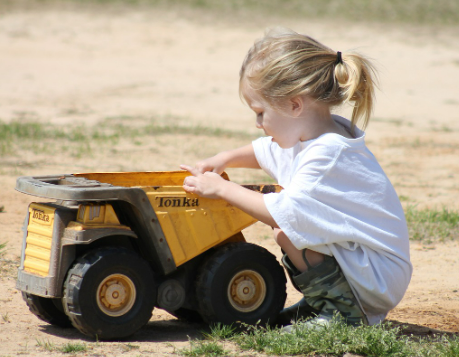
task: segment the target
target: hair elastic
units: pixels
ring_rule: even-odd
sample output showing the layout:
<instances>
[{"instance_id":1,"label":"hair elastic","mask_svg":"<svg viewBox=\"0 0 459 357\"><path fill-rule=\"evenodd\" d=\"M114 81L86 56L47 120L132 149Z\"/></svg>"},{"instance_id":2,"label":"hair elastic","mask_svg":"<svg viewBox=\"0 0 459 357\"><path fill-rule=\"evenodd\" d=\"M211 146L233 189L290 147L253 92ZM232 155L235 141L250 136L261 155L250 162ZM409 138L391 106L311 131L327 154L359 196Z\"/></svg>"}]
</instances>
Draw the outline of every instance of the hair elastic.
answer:
<instances>
[{"instance_id":1,"label":"hair elastic","mask_svg":"<svg viewBox=\"0 0 459 357\"><path fill-rule=\"evenodd\" d=\"M337 53L337 58L335 62L335 65L340 64L342 64L343 63L341 53L339 50Z\"/></svg>"}]
</instances>

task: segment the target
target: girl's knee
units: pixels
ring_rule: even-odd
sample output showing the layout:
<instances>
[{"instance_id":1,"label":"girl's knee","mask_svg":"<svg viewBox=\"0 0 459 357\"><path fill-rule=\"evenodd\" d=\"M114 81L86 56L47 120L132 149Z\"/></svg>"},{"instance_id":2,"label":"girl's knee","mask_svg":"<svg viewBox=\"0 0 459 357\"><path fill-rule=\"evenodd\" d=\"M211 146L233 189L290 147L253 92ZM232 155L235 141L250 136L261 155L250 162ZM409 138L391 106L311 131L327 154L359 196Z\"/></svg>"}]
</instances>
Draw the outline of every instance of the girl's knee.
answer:
<instances>
[{"instance_id":1,"label":"girl's knee","mask_svg":"<svg viewBox=\"0 0 459 357\"><path fill-rule=\"evenodd\" d=\"M288 256L295 267L301 272L303 272L307 270L309 266L312 267L316 266L321 263L324 259L324 255L318 252L313 251L309 249L302 249L300 250L296 248L284 232L278 228L274 228L274 238L276 242L280 247Z\"/></svg>"}]
</instances>

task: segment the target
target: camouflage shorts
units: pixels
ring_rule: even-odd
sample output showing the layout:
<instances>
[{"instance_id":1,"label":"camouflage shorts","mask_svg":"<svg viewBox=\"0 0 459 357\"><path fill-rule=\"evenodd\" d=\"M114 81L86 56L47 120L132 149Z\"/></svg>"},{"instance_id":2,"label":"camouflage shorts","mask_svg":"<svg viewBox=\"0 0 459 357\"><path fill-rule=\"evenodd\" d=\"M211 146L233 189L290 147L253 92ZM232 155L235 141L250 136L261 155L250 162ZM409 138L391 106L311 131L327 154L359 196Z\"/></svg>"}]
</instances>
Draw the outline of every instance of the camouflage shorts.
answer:
<instances>
[{"instance_id":1,"label":"camouflage shorts","mask_svg":"<svg viewBox=\"0 0 459 357\"><path fill-rule=\"evenodd\" d=\"M366 316L362 311L353 292L339 266L335 258L326 255L324 261L315 267L311 267L306 271L301 273L296 270L286 255L283 257L283 262L289 272L293 283L304 295L304 299L311 307L319 312L319 316L331 319L333 315L337 312L351 325L367 324Z\"/></svg>"}]
</instances>

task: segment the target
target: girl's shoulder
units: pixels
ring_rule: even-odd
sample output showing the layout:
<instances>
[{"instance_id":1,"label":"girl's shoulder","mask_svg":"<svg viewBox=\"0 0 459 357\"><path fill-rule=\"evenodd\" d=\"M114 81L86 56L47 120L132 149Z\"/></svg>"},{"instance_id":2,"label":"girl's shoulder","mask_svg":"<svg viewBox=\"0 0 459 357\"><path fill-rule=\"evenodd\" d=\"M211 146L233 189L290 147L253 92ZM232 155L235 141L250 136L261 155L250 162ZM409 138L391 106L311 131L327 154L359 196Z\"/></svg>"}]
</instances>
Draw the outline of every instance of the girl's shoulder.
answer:
<instances>
[{"instance_id":1,"label":"girl's shoulder","mask_svg":"<svg viewBox=\"0 0 459 357\"><path fill-rule=\"evenodd\" d=\"M365 147L365 134L363 131L356 127L352 131L350 121L347 119L336 115L332 115L333 119L347 131L353 133L353 137L347 137L340 135L336 133L325 133L314 139L303 142L300 143L300 150L302 151L320 148L326 151L346 148L347 149L360 149Z\"/></svg>"}]
</instances>

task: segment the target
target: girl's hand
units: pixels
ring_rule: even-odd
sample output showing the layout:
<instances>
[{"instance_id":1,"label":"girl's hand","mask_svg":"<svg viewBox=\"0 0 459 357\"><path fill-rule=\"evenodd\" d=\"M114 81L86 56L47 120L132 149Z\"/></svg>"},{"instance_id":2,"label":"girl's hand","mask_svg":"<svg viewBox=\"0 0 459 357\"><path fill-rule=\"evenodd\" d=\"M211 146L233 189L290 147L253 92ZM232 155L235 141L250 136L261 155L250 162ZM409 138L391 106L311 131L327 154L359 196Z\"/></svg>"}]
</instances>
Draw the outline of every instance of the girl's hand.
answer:
<instances>
[{"instance_id":1,"label":"girl's hand","mask_svg":"<svg viewBox=\"0 0 459 357\"><path fill-rule=\"evenodd\" d=\"M185 191L196 194L202 197L208 198L215 199L221 198L221 194L223 186L228 182L221 177L218 173L206 171L202 173L199 168L186 165L180 165L180 169L186 170L194 176L189 176L185 178L183 185Z\"/></svg>"},{"instance_id":2,"label":"girl's hand","mask_svg":"<svg viewBox=\"0 0 459 357\"><path fill-rule=\"evenodd\" d=\"M201 173L209 172L213 172L218 174L221 175L225 169L226 167L224 162L220 156L223 156L218 154L214 156L203 160L198 162L195 166L196 169Z\"/></svg>"},{"instance_id":3,"label":"girl's hand","mask_svg":"<svg viewBox=\"0 0 459 357\"><path fill-rule=\"evenodd\" d=\"M193 175L185 178L183 185L184 190L188 192L193 193L206 198L217 199L222 199L261 221L273 227L278 228L277 224L269 212L264 202L263 194L259 192L253 191L243 187L233 182L225 180L217 173L208 171L201 173L198 168L180 164L180 168L189 172Z\"/></svg>"},{"instance_id":4,"label":"girl's hand","mask_svg":"<svg viewBox=\"0 0 459 357\"><path fill-rule=\"evenodd\" d=\"M252 144L250 144L239 148L227 151L223 151L214 156L198 162L195 166L199 173L212 172L216 173L220 175L224 172L225 169L229 167L236 168L254 168L259 169L260 167L256 158Z\"/></svg>"}]
</instances>

